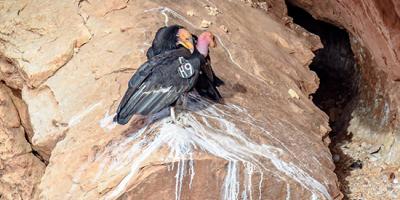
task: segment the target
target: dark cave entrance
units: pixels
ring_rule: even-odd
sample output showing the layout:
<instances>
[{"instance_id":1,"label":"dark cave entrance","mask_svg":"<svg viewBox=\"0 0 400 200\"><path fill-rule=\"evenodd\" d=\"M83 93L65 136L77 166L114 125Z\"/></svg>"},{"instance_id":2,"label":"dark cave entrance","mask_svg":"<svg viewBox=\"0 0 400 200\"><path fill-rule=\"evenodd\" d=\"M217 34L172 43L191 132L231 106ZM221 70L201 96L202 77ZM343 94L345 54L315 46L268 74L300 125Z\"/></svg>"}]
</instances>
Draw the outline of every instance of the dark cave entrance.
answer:
<instances>
[{"instance_id":1,"label":"dark cave entrance","mask_svg":"<svg viewBox=\"0 0 400 200\"><path fill-rule=\"evenodd\" d=\"M320 80L320 84L316 93L312 95L314 103L329 116L332 131L330 134L331 137L336 137L341 133L346 130L346 121L349 120L346 114L352 114L345 112L351 108L352 101L357 94L358 88L358 72L356 69L354 55L352 51L348 33L344 30L333 25L322 21L316 20L308 13L300 8L288 4L288 15L293 18L293 22L301 26L307 30L319 36L324 47L314 52L315 56L312 63L310 65L310 69L317 73Z\"/></svg>"},{"instance_id":2,"label":"dark cave entrance","mask_svg":"<svg viewBox=\"0 0 400 200\"><path fill-rule=\"evenodd\" d=\"M351 47L349 35L346 31L328 23L314 19L310 14L300 8L294 6L287 2L288 11L288 15L293 18L293 22L301 26L308 31L313 33L319 36L324 47L314 52L315 56L312 63L310 65L310 69L316 72L320 80L320 84L316 93L312 95L314 103L329 116L329 123L332 130L329 134L331 140L330 149L333 155L339 156L341 161L337 159L333 158L335 162L336 167L335 171L341 183L341 191L346 190L346 184L345 177L350 173L351 167L348 166L348 163L358 163L344 154L336 145L344 140L351 141L352 134L347 132L348 125L351 119L351 114L355 107L358 92L359 78L360 77ZM347 161L344 164L343 160Z\"/></svg>"}]
</instances>

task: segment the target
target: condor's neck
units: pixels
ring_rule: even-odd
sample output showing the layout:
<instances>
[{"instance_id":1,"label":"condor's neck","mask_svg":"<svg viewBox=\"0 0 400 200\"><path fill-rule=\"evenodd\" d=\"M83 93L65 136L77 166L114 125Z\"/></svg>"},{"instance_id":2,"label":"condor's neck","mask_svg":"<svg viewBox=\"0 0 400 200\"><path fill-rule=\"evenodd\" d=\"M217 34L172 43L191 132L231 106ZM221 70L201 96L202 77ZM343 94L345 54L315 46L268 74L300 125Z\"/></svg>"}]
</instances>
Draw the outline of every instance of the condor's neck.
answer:
<instances>
[{"instance_id":1,"label":"condor's neck","mask_svg":"<svg viewBox=\"0 0 400 200\"><path fill-rule=\"evenodd\" d=\"M197 44L196 47L200 54L201 54L205 57L207 57L208 53L208 50L209 42L205 40L199 39Z\"/></svg>"}]
</instances>

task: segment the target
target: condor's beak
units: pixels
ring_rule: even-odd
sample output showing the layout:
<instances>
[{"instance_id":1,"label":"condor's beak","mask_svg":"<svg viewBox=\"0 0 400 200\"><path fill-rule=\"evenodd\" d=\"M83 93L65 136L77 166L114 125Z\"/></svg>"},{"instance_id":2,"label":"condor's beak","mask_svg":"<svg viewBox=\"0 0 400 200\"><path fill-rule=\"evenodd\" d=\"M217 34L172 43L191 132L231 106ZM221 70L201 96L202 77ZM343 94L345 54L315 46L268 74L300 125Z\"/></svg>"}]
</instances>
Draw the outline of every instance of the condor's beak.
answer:
<instances>
[{"instance_id":1,"label":"condor's beak","mask_svg":"<svg viewBox=\"0 0 400 200\"><path fill-rule=\"evenodd\" d=\"M193 42L189 41L178 41L179 45L180 44L189 50L190 50L191 53L195 52L194 51L194 47Z\"/></svg>"},{"instance_id":2,"label":"condor's beak","mask_svg":"<svg viewBox=\"0 0 400 200\"><path fill-rule=\"evenodd\" d=\"M178 36L178 40L177 44L179 44L188 49L192 54L194 51L194 47L192 35L187 31L183 29L181 29Z\"/></svg>"}]
</instances>

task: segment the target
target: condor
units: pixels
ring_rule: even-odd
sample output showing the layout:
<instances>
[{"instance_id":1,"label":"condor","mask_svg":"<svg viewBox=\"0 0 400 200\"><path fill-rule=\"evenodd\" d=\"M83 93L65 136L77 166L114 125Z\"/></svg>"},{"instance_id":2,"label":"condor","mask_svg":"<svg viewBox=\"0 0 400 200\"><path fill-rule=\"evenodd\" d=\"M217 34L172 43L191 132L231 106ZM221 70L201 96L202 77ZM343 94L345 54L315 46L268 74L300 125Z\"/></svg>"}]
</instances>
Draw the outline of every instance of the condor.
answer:
<instances>
[{"instance_id":1,"label":"condor","mask_svg":"<svg viewBox=\"0 0 400 200\"><path fill-rule=\"evenodd\" d=\"M119 105L114 121L122 125L127 123L134 114L147 115L156 113L167 107L172 105L184 94L190 91L195 85L199 76L201 68L206 62L209 47L215 47L216 44L213 35L209 32L204 32L199 37L193 53L188 49L183 47L167 51L154 56L142 65L132 77L129 82L128 88ZM171 116L175 122L174 106L171 106Z\"/></svg>"},{"instance_id":2,"label":"condor","mask_svg":"<svg viewBox=\"0 0 400 200\"><path fill-rule=\"evenodd\" d=\"M193 35L182 26L178 25L173 25L160 28L157 32L151 46L146 53L148 60L155 56L161 53L169 50L176 49L183 46L192 51L193 51L193 45L190 45L189 41L193 41L196 45L198 39L197 36ZM224 82L219 78L215 74L212 68L211 63L210 57L208 54L205 58L207 62L201 66L200 73L198 80L195 86L196 91L202 96L214 101L218 102L222 100L222 97L218 91L217 87L222 85Z\"/></svg>"}]
</instances>

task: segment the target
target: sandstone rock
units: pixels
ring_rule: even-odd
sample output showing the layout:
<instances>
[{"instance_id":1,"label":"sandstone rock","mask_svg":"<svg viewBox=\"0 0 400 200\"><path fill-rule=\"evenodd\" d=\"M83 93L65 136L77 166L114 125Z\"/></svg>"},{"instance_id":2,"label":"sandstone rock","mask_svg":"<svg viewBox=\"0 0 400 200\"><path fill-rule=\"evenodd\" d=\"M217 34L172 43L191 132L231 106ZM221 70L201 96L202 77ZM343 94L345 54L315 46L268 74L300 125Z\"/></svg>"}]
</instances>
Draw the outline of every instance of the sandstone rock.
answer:
<instances>
[{"instance_id":1,"label":"sandstone rock","mask_svg":"<svg viewBox=\"0 0 400 200\"><path fill-rule=\"evenodd\" d=\"M126 126L117 126L111 123L114 112L132 74L145 60L145 52L158 28L162 25L180 23L196 34L200 33L197 27L208 13L201 2L190 0L177 4L173 1L89 1L63 1L51 4L44 0L24 4L13 2L0 9L8 10L0 25L10 31L9 35L0 34L1 44L0 52L7 58L13 60L23 76L26 83L22 90L22 98L26 103L33 133L32 145L49 163L40 183L38 199L232 199L241 197L267 199L340 199L340 194L329 149L321 140L328 134L320 131L320 127L328 127L327 118L307 97L294 101L288 98L288 90L292 88L306 96L315 91L319 80L307 67L313 57L312 51L322 45L298 35L261 10L248 7L241 2L208 1L222 13L209 20L217 26L210 26L209 30L215 33L219 46L211 51L212 62L216 72L227 84L220 89L226 101L225 105L213 104L191 94L187 112L179 112L179 124L172 124L168 118L163 118L149 125L134 121ZM192 16L190 21L184 17L186 10L196 9L196 16ZM220 25L237 28L224 35ZM9 123L16 127L20 118ZM40 6L47 8L40 11Z\"/></svg>"},{"instance_id":2,"label":"sandstone rock","mask_svg":"<svg viewBox=\"0 0 400 200\"><path fill-rule=\"evenodd\" d=\"M22 89L23 85L23 80L17 68L12 64L10 60L5 59L4 57L0 57L0 80L5 82L9 87L16 89Z\"/></svg>"},{"instance_id":3,"label":"sandstone rock","mask_svg":"<svg viewBox=\"0 0 400 200\"><path fill-rule=\"evenodd\" d=\"M0 83L0 165L0 199L32 199L37 194L37 187L41 177L43 175L45 166L39 159L32 154L32 150L30 145L25 137L25 132L20 120L18 110L14 102L14 95L11 90L2 83Z\"/></svg>"},{"instance_id":4,"label":"sandstone rock","mask_svg":"<svg viewBox=\"0 0 400 200\"><path fill-rule=\"evenodd\" d=\"M53 75L57 70L68 62L72 57L74 53L74 48L78 48L88 41L91 36L76 8L73 1L65 1L61 2L57 5L48 1L7 1L2 3L1 9L4 17L0 18L0 28L2 32L1 40L3 41L0 50L5 57L15 61L17 66L23 71L25 80L29 86L36 87L49 77ZM53 13L63 13L63 15L53 15Z\"/></svg>"},{"instance_id":5,"label":"sandstone rock","mask_svg":"<svg viewBox=\"0 0 400 200\"><path fill-rule=\"evenodd\" d=\"M330 0L324 2L312 0L290 0L290 2L305 9L312 14L315 18L323 20L344 28L350 33L352 49L356 58L360 73L359 94L348 130L354 134L354 139L363 140L373 144L380 143L386 143L383 154L388 163L396 164L400 164L400 145L392 145L398 143L400 118L396 117L400 115L400 90L398 82L400 75L400 57L398 56L400 52L400 2L395 0L375 1L371 0L361 1L354 0L342 2Z\"/></svg>"},{"instance_id":6,"label":"sandstone rock","mask_svg":"<svg viewBox=\"0 0 400 200\"><path fill-rule=\"evenodd\" d=\"M291 0L289 1L304 8L312 14L316 18L328 21L345 28L355 37L362 42L364 47L370 52L380 69L386 71L391 79L393 80L400 77L400 70L398 66L400 66L400 39L399 35L400 31L400 2L395 0L376 1L372 0L361 1L355 0L351 0L344 3L332 0L325 1L323 2L315 0ZM362 18L362 23L359 22Z\"/></svg>"},{"instance_id":7,"label":"sandstone rock","mask_svg":"<svg viewBox=\"0 0 400 200\"><path fill-rule=\"evenodd\" d=\"M207 27L211 26L212 22L207 20L202 20L200 26L202 28L209 28Z\"/></svg>"}]
</instances>

